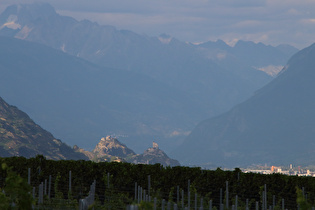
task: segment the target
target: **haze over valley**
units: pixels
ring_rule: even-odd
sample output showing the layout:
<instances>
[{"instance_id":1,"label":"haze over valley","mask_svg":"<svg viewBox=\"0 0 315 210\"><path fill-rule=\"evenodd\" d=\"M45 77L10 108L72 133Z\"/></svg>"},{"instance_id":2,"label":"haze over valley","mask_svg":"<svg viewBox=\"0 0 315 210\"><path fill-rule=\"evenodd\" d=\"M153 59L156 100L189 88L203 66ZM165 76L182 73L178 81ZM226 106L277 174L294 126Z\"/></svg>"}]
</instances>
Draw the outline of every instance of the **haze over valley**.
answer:
<instances>
[{"instance_id":1,"label":"haze over valley","mask_svg":"<svg viewBox=\"0 0 315 210\"><path fill-rule=\"evenodd\" d=\"M160 35L150 36L86 20L77 20L72 17L60 15L51 4L43 3L10 5L0 15L0 96L8 103L17 107L25 112L37 123L67 144L72 145L91 151L102 137L111 135L139 154L148 148L156 140L161 149L184 165L196 165L208 167L236 167L254 164L289 164L314 165L314 102L314 45L301 50L287 44L269 45L259 42L238 40L233 46L219 39L196 44L180 40L161 31Z\"/></svg>"}]
</instances>

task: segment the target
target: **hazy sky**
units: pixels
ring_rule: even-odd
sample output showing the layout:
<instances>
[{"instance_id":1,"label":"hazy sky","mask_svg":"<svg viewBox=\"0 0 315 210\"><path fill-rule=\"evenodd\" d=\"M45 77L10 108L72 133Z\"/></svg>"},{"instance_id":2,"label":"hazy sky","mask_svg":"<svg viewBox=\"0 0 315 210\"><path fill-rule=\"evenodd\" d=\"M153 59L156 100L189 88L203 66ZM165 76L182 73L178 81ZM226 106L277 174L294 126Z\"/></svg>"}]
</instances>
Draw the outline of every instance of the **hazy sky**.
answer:
<instances>
[{"instance_id":1,"label":"hazy sky","mask_svg":"<svg viewBox=\"0 0 315 210\"><path fill-rule=\"evenodd\" d=\"M315 42L315 0L42 0L53 5L60 14L72 16L78 20L87 19L97 22L102 25L111 25L115 26L119 29L128 29L141 34L146 34L150 36L158 36L159 34L166 33L182 41L197 42L204 42L210 40L214 41L220 39L233 44L237 39L247 40L275 45L286 43L291 44L299 48L303 48ZM17 2L28 3L35 0L0 0L0 12L8 5Z\"/></svg>"}]
</instances>

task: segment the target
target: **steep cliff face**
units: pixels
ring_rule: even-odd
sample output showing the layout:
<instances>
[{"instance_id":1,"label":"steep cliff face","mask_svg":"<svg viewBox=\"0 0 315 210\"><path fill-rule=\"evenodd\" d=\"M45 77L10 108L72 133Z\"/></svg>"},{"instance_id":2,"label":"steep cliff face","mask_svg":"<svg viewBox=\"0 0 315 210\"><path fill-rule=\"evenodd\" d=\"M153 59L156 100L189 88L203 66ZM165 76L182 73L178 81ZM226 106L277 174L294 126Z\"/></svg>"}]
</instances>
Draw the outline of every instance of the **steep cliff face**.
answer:
<instances>
[{"instance_id":1,"label":"steep cliff face","mask_svg":"<svg viewBox=\"0 0 315 210\"><path fill-rule=\"evenodd\" d=\"M55 139L53 135L40 127L39 125L35 124L33 120L31 120L27 114L21 111L17 107L7 104L0 96L0 157L16 156L33 157L39 154L43 154L46 158L55 160L70 159L83 159L87 160L88 158L83 154L76 152L70 147L59 140Z\"/></svg>"}]
</instances>

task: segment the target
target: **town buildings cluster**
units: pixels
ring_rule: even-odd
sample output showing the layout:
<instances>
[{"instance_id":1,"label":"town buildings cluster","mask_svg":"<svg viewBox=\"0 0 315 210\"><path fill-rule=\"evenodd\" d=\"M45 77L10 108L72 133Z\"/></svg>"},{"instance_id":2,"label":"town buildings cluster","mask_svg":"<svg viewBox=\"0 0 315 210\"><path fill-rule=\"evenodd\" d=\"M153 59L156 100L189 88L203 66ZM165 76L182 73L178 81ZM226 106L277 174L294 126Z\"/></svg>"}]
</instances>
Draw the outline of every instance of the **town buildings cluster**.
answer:
<instances>
[{"instance_id":1,"label":"town buildings cluster","mask_svg":"<svg viewBox=\"0 0 315 210\"><path fill-rule=\"evenodd\" d=\"M243 172L247 173L251 173L270 174L277 173L281 174L297 176L311 176L315 177L315 171L309 168L299 166L295 167L294 168L292 164L291 163L289 167L281 166L259 166L252 168L242 169Z\"/></svg>"}]
</instances>

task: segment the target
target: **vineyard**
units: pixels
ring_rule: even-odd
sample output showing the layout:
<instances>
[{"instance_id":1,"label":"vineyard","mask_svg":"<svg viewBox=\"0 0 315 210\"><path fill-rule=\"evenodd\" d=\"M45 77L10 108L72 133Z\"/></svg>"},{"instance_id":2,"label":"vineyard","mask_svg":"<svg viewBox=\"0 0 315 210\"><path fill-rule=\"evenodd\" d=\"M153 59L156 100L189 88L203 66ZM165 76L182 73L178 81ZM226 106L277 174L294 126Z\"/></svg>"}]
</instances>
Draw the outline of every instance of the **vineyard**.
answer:
<instances>
[{"instance_id":1,"label":"vineyard","mask_svg":"<svg viewBox=\"0 0 315 210\"><path fill-rule=\"evenodd\" d=\"M312 209L315 204L315 179L311 177L302 177L277 174L266 175L253 173L243 173L237 168L232 171L224 171L219 168L215 170L204 170L200 168L182 167L164 167L158 164L149 165L109 162L96 163L91 161L58 161L48 160L41 156L28 159L22 157L0 158L1 167L0 172L0 186L2 194L0 192L0 209L23 206L28 206L35 209L86 209L90 208L99 209L202 209L231 209L235 210L240 209Z\"/></svg>"}]
</instances>

